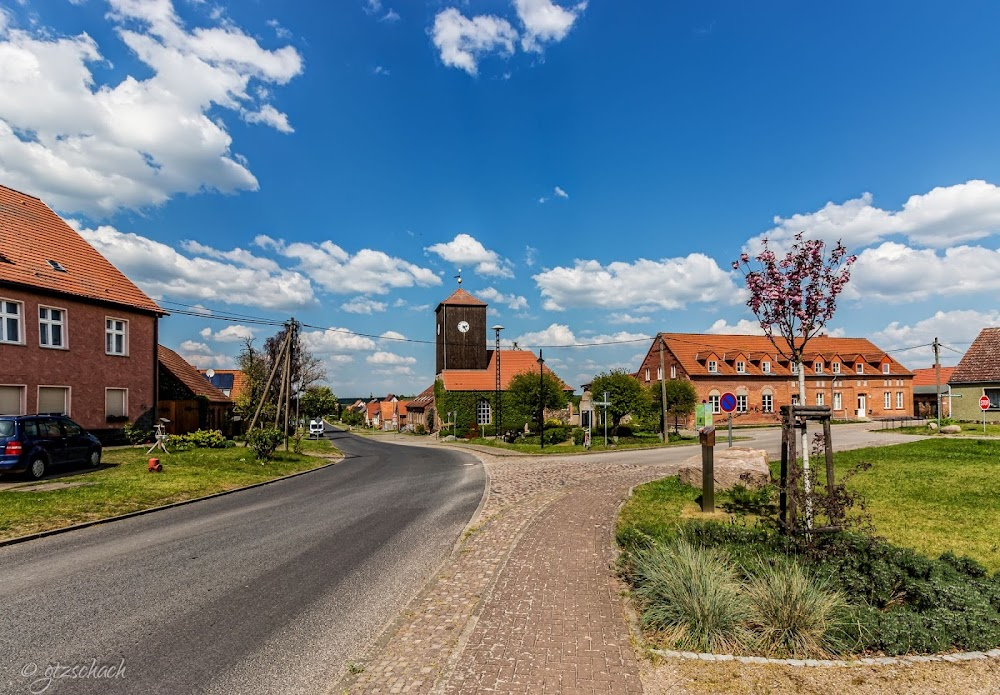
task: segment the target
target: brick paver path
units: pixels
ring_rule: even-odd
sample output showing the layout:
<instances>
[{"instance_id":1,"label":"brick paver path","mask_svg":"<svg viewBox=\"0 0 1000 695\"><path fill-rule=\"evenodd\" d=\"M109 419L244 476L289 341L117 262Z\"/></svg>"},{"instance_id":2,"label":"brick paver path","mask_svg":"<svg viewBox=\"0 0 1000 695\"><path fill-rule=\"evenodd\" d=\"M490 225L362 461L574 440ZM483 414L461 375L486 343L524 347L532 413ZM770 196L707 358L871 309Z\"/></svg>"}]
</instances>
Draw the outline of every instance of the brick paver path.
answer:
<instances>
[{"instance_id":1,"label":"brick paver path","mask_svg":"<svg viewBox=\"0 0 1000 695\"><path fill-rule=\"evenodd\" d=\"M612 536L616 509L631 486L672 473L677 466L611 462L606 456L541 459L483 456L491 475L490 492L478 525L383 638L374 654L358 660L364 671L334 688L332 692L373 693L642 693L636 661L620 595L621 588L611 566L615 556ZM643 461L679 460L694 453L688 449L632 454ZM617 461L631 460L618 454Z\"/></svg>"}]
</instances>

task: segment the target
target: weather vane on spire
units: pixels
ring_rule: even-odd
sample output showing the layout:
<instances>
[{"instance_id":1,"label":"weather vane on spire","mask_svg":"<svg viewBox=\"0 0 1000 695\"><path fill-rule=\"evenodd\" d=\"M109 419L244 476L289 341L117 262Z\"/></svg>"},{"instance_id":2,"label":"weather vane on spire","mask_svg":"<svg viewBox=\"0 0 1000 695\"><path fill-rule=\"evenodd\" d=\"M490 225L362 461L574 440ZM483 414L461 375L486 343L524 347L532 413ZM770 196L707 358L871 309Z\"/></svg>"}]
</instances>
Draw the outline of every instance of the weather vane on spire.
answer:
<instances>
[{"instance_id":1,"label":"weather vane on spire","mask_svg":"<svg viewBox=\"0 0 1000 695\"><path fill-rule=\"evenodd\" d=\"M461 276L462 270L458 268L458 274L452 277L456 278L459 286L460 287L462 283L462 274Z\"/></svg>"}]
</instances>

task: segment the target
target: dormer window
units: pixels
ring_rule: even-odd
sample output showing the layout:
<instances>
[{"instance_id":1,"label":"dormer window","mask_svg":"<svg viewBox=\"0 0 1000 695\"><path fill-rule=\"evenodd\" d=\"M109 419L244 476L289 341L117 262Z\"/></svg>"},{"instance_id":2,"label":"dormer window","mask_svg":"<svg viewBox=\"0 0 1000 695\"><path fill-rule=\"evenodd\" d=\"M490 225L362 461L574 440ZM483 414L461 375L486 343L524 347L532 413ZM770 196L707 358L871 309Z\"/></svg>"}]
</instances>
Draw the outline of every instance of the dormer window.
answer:
<instances>
[{"instance_id":1,"label":"dormer window","mask_svg":"<svg viewBox=\"0 0 1000 695\"><path fill-rule=\"evenodd\" d=\"M824 365L823 361L819 360L814 363L815 373L820 374L824 373Z\"/></svg>"},{"instance_id":2,"label":"dormer window","mask_svg":"<svg viewBox=\"0 0 1000 695\"><path fill-rule=\"evenodd\" d=\"M771 373L771 363L766 361L761 363L761 369L762 373L768 374Z\"/></svg>"},{"instance_id":3,"label":"dormer window","mask_svg":"<svg viewBox=\"0 0 1000 695\"><path fill-rule=\"evenodd\" d=\"M862 362L858 362L857 364L856 362L856 373L859 374L863 374L864 372L864 366Z\"/></svg>"},{"instance_id":4,"label":"dormer window","mask_svg":"<svg viewBox=\"0 0 1000 695\"><path fill-rule=\"evenodd\" d=\"M68 272L65 267L62 266L60 262L53 260L47 260L47 262L53 270L64 273Z\"/></svg>"},{"instance_id":5,"label":"dormer window","mask_svg":"<svg viewBox=\"0 0 1000 695\"><path fill-rule=\"evenodd\" d=\"M882 366L882 370L883 374L890 374L890 364L889 362L885 362Z\"/></svg>"},{"instance_id":6,"label":"dormer window","mask_svg":"<svg viewBox=\"0 0 1000 695\"><path fill-rule=\"evenodd\" d=\"M709 373L718 373L718 364L716 360L707 360L707 369Z\"/></svg>"},{"instance_id":7,"label":"dormer window","mask_svg":"<svg viewBox=\"0 0 1000 695\"><path fill-rule=\"evenodd\" d=\"M737 361L735 364L736 371L741 374L746 372L746 363L743 361Z\"/></svg>"},{"instance_id":8,"label":"dormer window","mask_svg":"<svg viewBox=\"0 0 1000 695\"><path fill-rule=\"evenodd\" d=\"M841 372L841 363L835 361L832 365L832 370L834 374L840 374Z\"/></svg>"}]
</instances>

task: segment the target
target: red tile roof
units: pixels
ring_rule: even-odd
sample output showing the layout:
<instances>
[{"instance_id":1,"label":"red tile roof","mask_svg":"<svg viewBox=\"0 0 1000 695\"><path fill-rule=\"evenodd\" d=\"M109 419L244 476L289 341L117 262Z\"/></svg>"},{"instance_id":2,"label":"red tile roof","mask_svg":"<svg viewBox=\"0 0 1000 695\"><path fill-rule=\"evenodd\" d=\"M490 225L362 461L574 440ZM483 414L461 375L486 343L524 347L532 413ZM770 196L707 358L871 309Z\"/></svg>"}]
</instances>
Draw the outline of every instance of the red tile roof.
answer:
<instances>
[{"instance_id":1,"label":"red tile roof","mask_svg":"<svg viewBox=\"0 0 1000 695\"><path fill-rule=\"evenodd\" d=\"M439 305L487 306L486 303L478 299L463 289L459 288L449 297L441 302Z\"/></svg>"},{"instance_id":2,"label":"red tile roof","mask_svg":"<svg viewBox=\"0 0 1000 695\"><path fill-rule=\"evenodd\" d=\"M215 387L194 367L169 348L158 345L158 361L166 369L196 396L205 396L210 402L221 403L231 403L232 399L228 397Z\"/></svg>"},{"instance_id":3,"label":"red tile roof","mask_svg":"<svg viewBox=\"0 0 1000 695\"><path fill-rule=\"evenodd\" d=\"M914 378L913 383L913 387L922 386L936 386L936 377L934 368L913 369ZM956 367L941 367L940 372L940 384L946 385Z\"/></svg>"},{"instance_id":4,"label":"red tile roof","mask_svg":"<svg viewBox=\"0 0 1000 695\"><path fill-rule=\"evenodd\" d=\"M770 375L791 376L790 364L778 352L767 337L756 335L733 335L662 333L668 347L689 376L722 375L736 375L735 359L741 355L746 358L746 375L762 375L761 362L770 362ZM830 364L838 357L845 364L841 373L855 373L855 358L864 359L865 373L869 375L882 374L882 362L889 361L891 375L908 375L912 373L868 340L860 338L839 338L817 335L808 342L804 361L807 374L814 374L813 362L820 358L824 363L824 374L830 375L832 371ZM647 356L660 350L658 339L654 338ZM707 363L710 358L717 362L717 372L709 373Z\"/></svg>"},{"instance_id":5,"label":"red tile roof","mask_svg":"<svg viewBox=\"0 0 1000 695\"><path fill-rule=\"evenodd\" d=\"M78 297L121 305L161 314L166 313L39 199L0 185L0 281L57 292ZM58 271L50 264L51 259L66 271Z\"/></svg>"},{"instance_id":6,"label":"red tile roof","mask_svg":"<svg viewBox=\"0 0 1000 695\"><path fill-rule=\"evenodd\" d=\"M376 418L381 416L381 411L380 402L373 401L366 404L366 413L368 420L372 420Z\"/></svg>"},{"instance_id":7,"label":"red tile roof","mask_svg":"<svg viewBox=\"0 0 1000 695\"><path fill-rule=\"evenodd\" d=\"M446 391L492 391L496 389L496 350L488 350L489 362L486 370L445 370L441 374ZM524 372L538 373L537 357L530 350L500 350L501 389L506 390L514 376ZM544 366L545 372L553 375L562 383L565 390L572 391L548 366Z\"/></svg>"},{"instance_id":8,"label":"red tile roof","mask_svg":"<svg viewBox=\"0 0 1000 695\"><path fill-rule=\"evenodd\" d=\"M233 374L233 385L230 391L230 398L235 401L245 390L247 383L246 374L241 370L214 369L215 374L219 375L224 374ZM199 368L199 372L204 375L207 370Z\"/></svg>"},{"instance_id":9,"label":"red tile roof","mask_svg":"<svg viewBox=\"0 0 1000 695\"><path fill-rule=\"evenodd\" d=\"M407 404L408 410L417 411L422 411L434 402L434 385L432 384Z\"/></svg>"},{"instance_id":10,"label":"red tile roof","mask_svg":"<svg viewBox=\"0 0 1000 695\"><path fill-rule=\"evenodd\" d=\"M968 349L953 372L949 382L954 383L1000 382L1000 327L991 327L983 329Z\"/></svg>"}]
</instances>

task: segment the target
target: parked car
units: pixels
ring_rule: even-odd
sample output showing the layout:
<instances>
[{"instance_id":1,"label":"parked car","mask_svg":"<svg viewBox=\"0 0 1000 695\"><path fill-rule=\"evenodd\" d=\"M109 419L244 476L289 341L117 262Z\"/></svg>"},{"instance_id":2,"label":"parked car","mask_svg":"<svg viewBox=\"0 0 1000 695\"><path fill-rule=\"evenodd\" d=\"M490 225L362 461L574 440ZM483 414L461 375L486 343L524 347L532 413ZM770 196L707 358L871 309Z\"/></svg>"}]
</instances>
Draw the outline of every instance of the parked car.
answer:
<instances>
[{"instance_id":1,"label":"parked car","mask_svg":"<svg viewBox=\"0 0 1000 695\"><path fill-rule=\"evenodd\" d=\"M310 420L309 430L310 436L321 436L324 434L325 428L322 420Z\"/></svg>"},{"instance_id":2,"label":"parked car","mask_svg":"<svg viewBox=\"0 0 1000 695\"><path fill-rule=\"evenodd\" d=\"M25 473L34 480L43 477L50 468L78 464L95 467L101 463L102 447L99 440L67 417L56 415L26 415L14 416L0 416L0 473Z\"/></svg>"}]
</instances>

